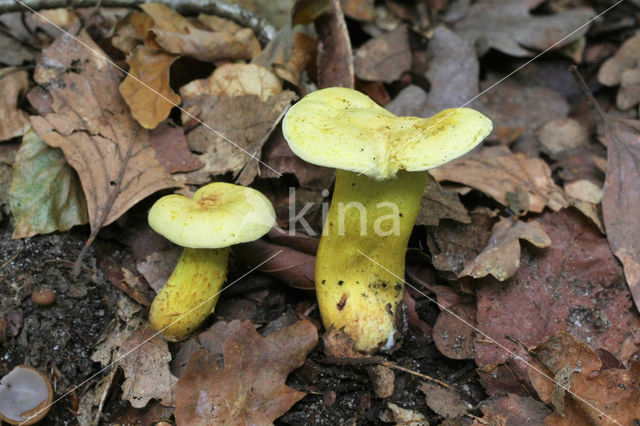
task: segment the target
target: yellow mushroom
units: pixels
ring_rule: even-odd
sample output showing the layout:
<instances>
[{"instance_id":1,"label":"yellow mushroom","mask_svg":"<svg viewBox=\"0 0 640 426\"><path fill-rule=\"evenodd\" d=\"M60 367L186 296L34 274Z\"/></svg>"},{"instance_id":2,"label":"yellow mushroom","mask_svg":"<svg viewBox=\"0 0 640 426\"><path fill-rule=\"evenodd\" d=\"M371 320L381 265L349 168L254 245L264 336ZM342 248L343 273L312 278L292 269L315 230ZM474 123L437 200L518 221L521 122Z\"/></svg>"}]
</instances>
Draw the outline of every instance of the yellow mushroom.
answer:
<instances>
[{"instance_id":1,"label":"yellow mushroom","mask_svg":"<svg viewBox=\"0 0 640 426\"><path fill-rule=\"evenodd\" d=\"M176 341L188 337L213 312L220 290L226 279L230 245L256 240L268 232L275 222L275 212L269 200L259 192L253 189L226 183L211 183L197 190L191 199L175 194L163 197L154 204L149 212L148 221L151 228L174 243L185 248L172 274L151 305L149 320L155 329L161 331L167 340Z\"/></svg>"},{"instance_id":2,"label":"yellow mushroom","mask_svg":"<svg viewBox=\"0 0 640 426\"><path fill-rule=\"evenodd\" d=\"M427 170L459 157L471 150L491 132L492 125L489 119L475 110L463 108L445 110L430 118L398 117L382 108L364 94L348 88L327 88L307 95L287 112L283 122L283 133L293 152L307 162L337 169L334 193L316 257L316 291L323 322L326 328L342 329L355 341L357 349L364 352L373 352L381 348L389 349L394 343L399 303L402 298L406 247L419 209L427 177Z\"/></svg>"}]
</instances>

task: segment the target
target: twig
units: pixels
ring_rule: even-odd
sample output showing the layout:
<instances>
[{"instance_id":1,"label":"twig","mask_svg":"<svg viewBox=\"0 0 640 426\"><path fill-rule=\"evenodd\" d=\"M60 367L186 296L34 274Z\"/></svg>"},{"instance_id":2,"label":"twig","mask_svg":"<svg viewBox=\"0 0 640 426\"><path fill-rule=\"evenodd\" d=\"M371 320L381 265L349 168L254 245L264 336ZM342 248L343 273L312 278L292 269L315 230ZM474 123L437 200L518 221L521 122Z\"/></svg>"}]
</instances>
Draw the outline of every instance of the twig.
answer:
<instances>
[{"instance_id":1,"label":"twig","mask_svg":"<svg viewBox=\"0 0 640 426\"><path fill-rule=\"evenodd\" d=\"M379 364L389 368L394 369L408 373L429 381L433 382L441 386L451 390L453 388L446 383L440 380L424 374L415 371L398 365L389 361L386 361Z\"/></svg>"}]
</instances>

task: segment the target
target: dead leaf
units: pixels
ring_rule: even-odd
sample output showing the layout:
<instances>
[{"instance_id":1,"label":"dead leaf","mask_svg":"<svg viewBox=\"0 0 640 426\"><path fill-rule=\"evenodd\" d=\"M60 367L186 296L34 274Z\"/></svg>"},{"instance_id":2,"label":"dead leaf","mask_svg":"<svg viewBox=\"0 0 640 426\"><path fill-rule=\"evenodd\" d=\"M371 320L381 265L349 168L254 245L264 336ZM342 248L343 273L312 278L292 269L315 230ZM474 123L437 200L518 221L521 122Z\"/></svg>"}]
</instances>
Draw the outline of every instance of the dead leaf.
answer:
<instances>
[{"instance_id":1,"label":"dead leaf","mask_svg":"<svg viewBox=\"0 0 640 426\"><path fill-rule=\"evenodd\" d=\"M130 67L129 72L119 87L119 91L130 109L133 116L143 128L152 129L167 118L172 108L180 103L181 99L171 88L169 82L169 71L172 64L179 57L143 46L137 46L127 58L127 62Z\"/></svg>"},{"instance_id":2,"label":"dead leaf","mask_svg":"<svg viewBox=\"0 0 640 426\"><path fill-rule=\"evenodd\" d=\"M637 308L640 308L640 229L637 225L637 215L640 207L638 203L640 199L640 169L638 165L640 158L640 120L611 120L605 139L607 143L607 170L604 189L603 208L603 214L607 236L612 251L621 262L624 268L625 276Z\"/></svg>"},{"instance_id":3,"label":"dead leaf","mask_svg":"<svg viewBox=\"0 0 640 426\"><path fill-rule=\"evenodd\" d=\"M400 76L411 68L412 60L412 53L409 45L408 28L406 25L400 25L396 29L381 36L371 39L361 46L356 52L354 68L356 77L363 80L376 81L380 80L384 82L389 83L399 79Z\"/></svg>"},{"instance_id":4,"label":"dead leaf","mask_svg":"<svg viewBox=\"0 0 640 426\"><path fill-rule=\"evenodd\" d=\"M395 99L386 106L388 110L399 116L410 116L429 117L446 108L457 108L466 104L479 93L479 63L472 45L455 33L445 27L441 26L435 29L433 37L429 43L426 60L428 65L428 69L424 76L430 81L430 90L428 94L418 87L411 85L402 90ZM469 107L475 107L475 103L471 103Z\"/></svg>"},{"instance_id":5,"label":"dead leaf","mask_svg":"<svg viewBox=\"0 0 640 426\"><path fill-rule=\"evenodd\" d=\"M132 206L147 196L161 189L178 186L154 157L153 148L148 144L148 132L139 127L129 114L127 106L118 94L119 77L117 71L86 48L68 36L64 35L43 51L43 55L36 68L34 79L40 84L47 88L53 99L52 108L54 112L42 116L32 117L32 124L36 132L48 145L61 148L67 160L78 173L86 199L93 239L100 228L114 221ZM101 52L100 48L93 42L86 32L80 32L79 39L93 50Z\"/></svg>"},{"instance_id":6,"label":"dead leaf","mask_svg":"<svg viewBox=\"0 0 640 426\"><path fill-rule=\"evenodd\" d=\"M564 332L558 332L531 350L543 371L549 376L557 379L566 370L571 371L570 375L563 385L573 393L567 392L535 370L530 368L529 376L544 402L552 401L556 411L544 420L546 424L557 425L566 425L577 424L574 419L585 419L592 424L607 425L621 424L628 425L633 424L635 419L640 418L640 362L632 360L628 369L620 369L616 368L601 370L602 363L596 353L583 342Z\"/></svg>"},{"instance_id":7,"label":"dead leaf","mask_svg":"<svg viewBox=\"0 0 640 426\"><path fill-rule=\"evenodd\" d=\"M194 28L190 21L168 6L160 3L144 3L139 6L146 14L152 18L155 29L171 32L183 33L184 34L188 33L190 29Z\"/></svg>"},{"instance_id":8,"label":"dead leaf","mask_svg":"<svg viewBox=\"0 0 640 426\"><path fill-rule=\"evenodd\" d=\"M13 165L13 178L9 195L12 213L15 220L12 238L23 238L55 231L65 231L76 225L84 224L89 221L86 203L77 174L66 161L60 149L50 147L42 141L33 130L28 130L24 135L22 144Z\"/></svg>"},{"instance_id":9,"label":"dead leaf","mask_svg":"<svg viewBox=\"0 0 640 426\"><path fill-rule=\"evenodd\" d=\"M581 7L546 16L535 16L530 14L530 10L539 5L544 0L481 0L472 4L463 20L455 25L455 31L473 44L479 43L479 52L482 56L490 48L494 48L502 52L513 56L524 57L534 56L535 51L541 51L552 48L558 49L569 44L585 35L589 27L586 23L596 15L591 8Z\"/></svg>"},{"instance_id":10,"label":"dead leaf","mask_svg":"<svg viewBox=\"0 0 640 426\"><path fill-rule=\"evenodd\" d=\"M551 240L539 223L535 219L525 222L508 218L502 218L493 226L492 233L487 245L472 263L468 264L458 276L471 276L475 278L481 278L490 274L500 281L503 281L516 273L520 264L520 255L521 251L519 239L525 239L535 246L541 248L547 247L551 244Z\"/></svg>"},{"instance_id":11,"label":"dead leaf","mask_svg":"<svg viewBox=\"0 0 640 426\"><path fill-rule=\"evenodd\" d=\"M566 184L564 185L565 193L570 197L582 201L597 204L601 202L603 197L603 189L592 181L585 179L581 179Z\"/></svg>"},{"instance_id":12,"label":"dead leaf","mask_svg":"<svg viewBox=\"0 0 640 426\"><path fill-rule=\"evenodd\" d=\"M340 3L345 15L351 18L362 21L369 22L373 20L375 16L375 11L374 6L375 0L340 0Z\"/></svg>"},{"instance_id":13,"label":"dead leaf","mask_svg":"<svg viewBox=\"0 0 640 426\"><path fill-rule=\"evenodd\" d=\"M278 95L270 97L266 102L262 102L254 95L234 97L230 98L205 95L189 99L185 104L185 109L197 104L201 111L199 118L224 136L214 133L208 128L202 125L196 127L188 133L187 140L190 150L202 153L196 157L205 164L203 168L193 172L175 175L178 179L191 184L201 184L209 182L212 176L232 172L235 176L250 163L255 162L249 154L259 157L262 146L290 104L297 97L292 91L284 91ZM257 175L257 166L254 171Z\"/></svg>"},{"instance_id":14,"label":"dead leaf","mask_svg":"<svg viewBox=\"0 0 640 426\"><path fill-rule=\"evenodd\" d=\"M0 93L2 93L2 98L0 101L0 117L3 117L0 121L0 141L2 141L21 136L25 133L30 126L29 120L26 112L19 109L17 105L20 96L25 94L29 86L28 74L27 71L13 68L0 69Z\"/></svg>"},{"instance_id":15,"label":"dead leaf","mask_svg":"<svg viewBox=\"0 0 640 426\"><path fill-rule=\"evenodd\" d=\"M554 183L549 166L541 158L529 158L520 154L513 154L503 145L493 147L485 147L461 158L431 170L431 174L438 181L450 181L470 186L489 195L502 204L508 207L507 192L517 193L518 189L527 193L529 200L529 210L533 212L541 212L546 206L556 211L568 205L561 189Z\"/></svg>"},{"instance_id":16,"label":"dead leaf","mask_svg":"<svg viewBox=\"0 0 640 426\"><path fill-rule=\"evenodd\" d=\"M114 28L111 42L114 46L128 55L139 45L143 43L148 37L149 32L154 23L153 19L148 15L137 11L133 11L117 22Z\"/></svg>"},{"instance_id":17,"label":"dead leaf","mask_svg":"<svg viewBox=\"0 0 640 426\"><path fill-rule=\"evenodd\" d=\"M458 394L453 389L449 389L433 383L425 382L418 387L425 395L427 405L435 412L439 415L445 418L451 418L463 415L472 408L468 403L464 402Z\"/></svg>"},{"instance_id":18,"label":"dead leaf","mask_svg":"<svg viewBox=\"0 0 640 426\"><path fill-rule=\"evenodd\" d=\"M161 30L154 27L152 31L156 36L155 41L165 50L170 53L183 56L189 56L202 61L212 62L223 59L230 60L245 60L250 59L260 51L260 47L253 44L256 40L251 29L244 29L234 34L201 30L194 27L189 29L187 34Z\"/></svg>"},{"instance_id":19,"label":"dead leaf","mask_svg":"<svg viewBox=\"0 0 640 426\"><path fill-rule=\"evenodd\" d=\"M616 101L618 108L622 110L629 109L640 102L640 33L638 33L624 42L619 48L615 55L603 63L598 73L598 80L603 84L607 86L613 86L620 85Z\"/></svg>"},{"instance_id":20,"label":"dead leaf","mask_svg":"<svg viewBox=\"0 0 640 426\"><path fill-rule=\"evenodd\" d=\"M175 125L172 121L169 120L162 123L150 132L149 136L150 144L154 148L156 157L168 173L184 172L188 172L196 170L202 167L203 163L196 158L188 149L183 127Z\"/></svg>"},{"instance_id":21,"label":"dead leaf","mask_svg":"<svg viewBox=\"0 0 640 426\"><path fill-rule=\"evenodd\" d=\"M203 95L207 95L223 97L230 97L252 95L258 96L262 102L266 102L270 97L282 93L282 86L278 78L270 71L265 67L252 64L230 63L219 66L208 78L204 79L194 80L181 88L180 93L185 102L189 99ZM189 119L183 117L183 122L187 123Z\"/></svg>"},{"instance_id":22,"label":"dead leaf","mask_svg":"<svg viewBox=\"0 0 640 426\"><path fill-rule=\"evenodd\" d=\"M474 359L474 346L475 332L473 327L476 325L475 314L476 307L474 303L462 303L448 307L439 314L433 329L433 339L436 346L442 354L451 359Z\"/></svg>"},{"instance_id":23,"label":"dead leaf","mask_svg":"<svg viewBox=\"0 0 640 426\"><path fill-rule=\"evenodd\" d=\"M549 121L541 128L537 131L537 136L544 147L552 154L556 154L565 150L581 148L589 144L589 135L587 131L577 120L570 118L561 118Z\"/></svg>"},{"instance_id":24,"label":"dead leaf","mask_svg":"<svg viewBox=\"0 0 640 426\"><path fill-rule=\"evenodd\" d=\"M19 66L26 62L35 61L39 54L37 50L21 41L20 38L8 31L8 33L0 32L0 49L3 53L0 59L0 64L8 66ZM10 15L9 13L2 16ZM7 34L13 34L11 36Z\"/></svg>"},{"instance_id":25,"label":"dead leaf","mask_svg":"<svg viewBox=\"0 0 640 426\"><path fill-rule=\"evenodd\" d=\"M424 193L421 201L420 208L416 222L417 225L437 226L442 219L451 219L459 222L469 224L471 221L466 209L460 201L457 192L443 189L433 177L429 175Z\"/></svg>"},{"instance_id":26,"label":"dead leaf","mask_svg":"<svg viewBox=\"0 0 640 426\"><path fill-rule=\"evenodd\" d=\"M137 264L136 269L145 279L153 289L157 292L162 288L168 279L176 265L183 249L177 245L168 249L152 253L146 257L144 261Z\"/></svg>"},{"instance_id":27,"label":"dead leaf","mask_svg":"<svg viewBox=\"0 0 640 426\"><path fill-rule=\"evenodd\" d=\"M544 404L529 396L522 397L512 393L505 395L500 395L492 397L484 401L480 405L480 409L484 415L482 419L493 425L516 426L524 424L544 424L544 418L550 414L551 410Z\"/></svg>"},{"instance_id":28,"label":"dead leaf","mask_svg":"<svg viewBox=\"0 0 640 426\"><path fill-rule=\"evenodd\" d=\"M243 322L235 333L227 337L224 343L224 368L218 364L218 357L203 348L198 350L191 358L177 385L177 401L175 415L178 424L269 424L288 411L293 404L305 396L303 392L293 390L285 385L285 381L290 372L303 365L307 354L317 345L317 330L309 321L301 321L289 327L271 334L265 338L261 337L250 322Z\"/></svg>"},{"instance_id":29,"label":"dead leaf","mask_svg":"<svg viewBox=\"0 0 640 426\"><path fill-rule=\"evenodd\" d=\"M393 423L404 426L428 426L429 423L425 415L417 411L403 408L393 403L389 402L386 404L390 412L382 412L379 419L386 423Z\"/></svg>"},{"instance_id":30,"label":"dead leaf","mask_svg":"<svg viewBox=\"0 0 640 426\"><path fill-rule=\"evenodd\" d=\"M318 34L318 56L317 63L319 88L334 87L344 87L353 88L355 82L351 43L339 0L331 0L327 10L315 20L315 27Z\"/></svg>"},{"instance_id":31,"label":"dead leaf","mask_svg":"<svg viewBox=\"0 0 640 426\"><path fill-rule=\"evenodd\" d=\"M155 399L165 406L173 406L176 402L176 384L179 380L169 372L169 364L171 357L167 343L148 323L137 330L123 343L118 352L119 365L123 370L126 379L122 385L122 400L128 400L134 408L141 408L146 406L150 399Z\"/></svg>"},{"instance_id":32,"label":"dead leaf","mask_svg":"<svg viewBox=\"0 0 640 426\"><path fill-rule=\"evenodd\" d=\"M521 265L514 277L502 283L490 278L481 279L477 288L477 308L476 317L479 328L511 351L526 358L526 354L513 340L518 341L527 346L537 345L544 337L563 330L589 343L593 348L602 347L624 361L631 355L626 347L639 344L632 332L640 327L640 318L632 306L629 292L622 278L622 269L612 254L604 237L580 214L570 209L565 209L554 213L544 213L538 219L546 234L551 235L553 239L552 245L542 251L525 246L522 252ZM476 363L482 367L510 362L510 383L517 379L526 380L526 366L499 347L487 341L475 343ZM518 388L522 389L522 382L515 381ZM484 379L490 382L494 379L489 375Z\"/></svg>"}]
</instances>

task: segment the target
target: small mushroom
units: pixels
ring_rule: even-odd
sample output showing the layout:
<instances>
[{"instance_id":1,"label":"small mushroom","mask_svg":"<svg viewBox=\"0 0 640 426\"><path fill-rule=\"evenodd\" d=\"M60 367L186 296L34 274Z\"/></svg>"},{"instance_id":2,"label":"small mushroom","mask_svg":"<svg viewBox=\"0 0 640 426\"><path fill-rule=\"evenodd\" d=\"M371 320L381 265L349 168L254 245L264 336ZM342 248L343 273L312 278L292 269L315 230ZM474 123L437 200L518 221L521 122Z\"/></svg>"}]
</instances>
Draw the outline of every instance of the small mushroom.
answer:
<instances>
[{"instance_id":1,"label":"small mushroom","mask_svg":"<svg viewBox=\"0 0 640 426\"><path fill-rule=\"evenodd\" d=\"M41 420L47 414L52 403L54 394L50 381L43 373L36 369L25 365L18 365L0 380L0 419L12 425L31 425Z\"/></svg>"},{"instance_id":2,"label":"small mushroom","mask_svg":"<svg viewBox=\"0 0 640 426\"><path fill-rule=\"evenodd\" d=\"M51 286L46 285L32 291L31 296L31 300L35 303L41 306L48 306L54 303L56 299L56 295L55 292Z\"/></svg>"},{"instance_id":3,"label":"small mushroom","mask_svg":"<svg viewBox=\"0 0 640 426\"><path fill-rule=\"evenodd\" d=\"M316 257L315 286L323 322L326 328L342 329L355 341L357 350L370 353L382 347L389 349L394 345L398 308L402 298L406 247L416 219L427 178L427 170L459 157L472 149L490 133L492 125L489 119L475 110L463 108L445 110L430 118L398 117L382 108L364 94L348 88L328 88L308 94L288 111L283 122L283 133L293 152L304 160L317 165L337 168L333 197Z\"/></svg>"},{"instance_id":4,"label":"small mushroom","mask_svg":"<svg viewBox=\"0 0 640 426\"><path fill-rule=\"evenodd\" d=\"M275 212L269 200L259 192L253 189L226 183L211 183L196 191L191 199L175 193L161 198L152 206L148 216L148 222L152 229L184 249L172 274L152 303L148 319L156 330L161 331L167 340L175 341L183 339L193 332L213 311L218 298L218 294L226 278L230 245L256 240L268 232L275 222Z\"/></svg>"}]
</instances>

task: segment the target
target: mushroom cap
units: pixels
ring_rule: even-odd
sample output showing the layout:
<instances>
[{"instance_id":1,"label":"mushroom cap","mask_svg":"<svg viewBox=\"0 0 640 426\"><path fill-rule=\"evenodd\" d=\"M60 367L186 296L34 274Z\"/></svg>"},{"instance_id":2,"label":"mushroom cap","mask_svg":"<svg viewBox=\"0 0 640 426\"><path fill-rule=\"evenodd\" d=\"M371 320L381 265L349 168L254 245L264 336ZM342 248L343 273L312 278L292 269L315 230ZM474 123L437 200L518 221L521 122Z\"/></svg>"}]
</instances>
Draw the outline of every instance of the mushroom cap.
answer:
<instances>
[{"instance_id":1,"label":"mushroom cap","mask_svg":"<svg viewBox=\"0 0 640 426\"><path fill-rule=\"evenodd\" d=\"M0 419L8 423L15 425L21 424L26 425L30 425L39 421L48 413L51 404L53 400L53 390L49 379L41 372L35 368L23 365L18 365L0 380Z\"/></svg>"},{"instance_id":2,"label":"mushroom cap","mask_svg":"<svg viewBox=\"0 0 640 426\"><path fill-rule=\"evenodd\" d=\"M492 123L486 116L472 109L466 108L446 109L429 118L409 117L398 117L381 107L367 96L353 89L335 87L320 90L310 93L289 109L283 121L283 133L293 152L302 159L313 164L361 173L376 179L393 178L399 170L418 171L430 169L464 155L482 141L492 131Z\"/></svg>"},{"instance_id":3,"label":"mushroom cap","mask_svg":"<svg viewBox=\"0 0 640 426\"><path fill-rule=\"evenodd\" d=\"M196 191L191 199L181 195L173 194L160 198L151 208L148 215L148 222L152 229L178 245L191 248L221 248L258 239L269 231L275 223L275 213L270 201L260 192L250 188L227 183L216 182L203 186Z\"/></svg>"}]
</instances>

